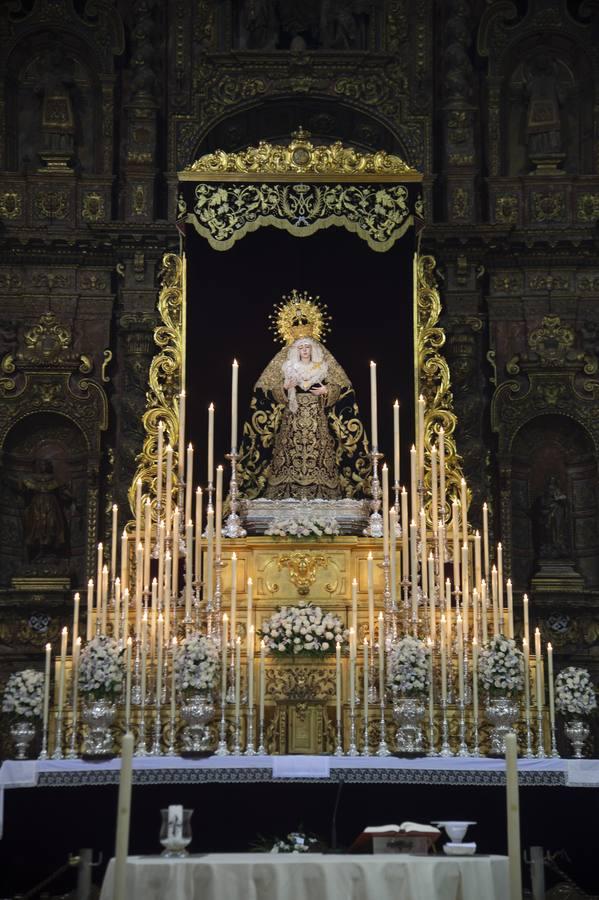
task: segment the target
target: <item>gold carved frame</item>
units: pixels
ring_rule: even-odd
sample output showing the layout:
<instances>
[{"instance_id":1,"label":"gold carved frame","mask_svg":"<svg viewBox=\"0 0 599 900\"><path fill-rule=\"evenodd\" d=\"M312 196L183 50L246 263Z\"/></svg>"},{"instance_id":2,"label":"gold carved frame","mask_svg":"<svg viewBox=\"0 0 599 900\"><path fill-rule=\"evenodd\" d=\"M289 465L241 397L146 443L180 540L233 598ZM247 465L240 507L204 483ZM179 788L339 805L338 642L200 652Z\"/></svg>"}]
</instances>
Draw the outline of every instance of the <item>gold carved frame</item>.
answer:
<instances>
[{"instance_id":1,"label":"gold carved frame","mask_svg":"<svg viewBox=\"0 0 599 900\"><path fill-rule=\"evenodd\" d=\"M214 182L391 183L420 182L423 177L400 158L382 151L365 155L340 143L316 147L309 139L309 135L300 129L287 145L274 145L264 142L240 152L230 154L220 151L203 156L178 175L181 181ZM134 510L137 478L142 479L142 498L155 502L156 467L158 422L163 421L167 438L176 449L179 430L178 395L185 386L186 301L185 296L186 255L169 252L163 256L158 306L161 323L155 330L154 338L158 349L150 367L146 407L143 422L145 436L134 480L129 492L130 506ZM449 368L440 351L445 342L445 333L439 325L441 302L434 270L435 258L416 254L414 264L414 301L413 306L415 337L414 377L416 398L422 393L428 402L425 423L425 482L430 484L430 452L441 425L445 432L447 494L450 501L459 495L462 472L454 435L457 420L453 408ZM356 230L354 225L340 218L332 223ZM173 459L173 473L178 471Z\"/></svg>"}]
</instances>

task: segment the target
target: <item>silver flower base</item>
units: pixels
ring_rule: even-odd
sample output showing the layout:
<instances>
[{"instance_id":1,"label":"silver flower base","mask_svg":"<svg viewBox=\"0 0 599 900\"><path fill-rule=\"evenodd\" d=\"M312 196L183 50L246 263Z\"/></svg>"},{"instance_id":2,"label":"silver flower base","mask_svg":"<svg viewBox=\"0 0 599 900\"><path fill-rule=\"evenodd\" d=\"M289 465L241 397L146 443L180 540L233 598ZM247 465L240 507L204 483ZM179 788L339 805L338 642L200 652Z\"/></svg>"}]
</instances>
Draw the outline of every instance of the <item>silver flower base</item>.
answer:
<instances>
[{"instance_id":1,"label":"silver flower base","mask_svg":"<svg viewBox=\"0 0 599 900\"><path fill-rule=\"evenodd\" d=\"M83 745L82 756L89 759L97 759L108 758L114 755L114 743L111 728L116 716L116 705L112 700L106 699L93 700L89 699L83 705L81 717L82 721L87 727Z\"/></svg>"},{"instance_id":2,"label":"silver flower base","mask_svg":"<svg viewBox=\"0 0 599 900\"><path fill-rule=\"evenodd\" d=\"M573 747L573 757L579 759L584 757L583 751L584 745L589 735L590 731L589 727L585 721L577 718L568 721L565 726L565 732Z\"/></svg>"},{"instance_id":3,"label":"silver flower base","mask_svg":"<svg viewBox=\"0 0 599 900\"><path fill-rule=\"evenodd\" d=\"M507 734L515 730L515 726L519 716L519 705L517 700L508 696L488 698L486 709L486 717L491 726L489 735L490 741L490 756L504 756L506 751L505 739Z\"/></svg>"},{"instance_id":4,"label":"silver flower base","mask_svg":"<svg viewBox=\"0 0 599 900\"><path fill-rule=\"evenodd\" d=\"M181 716L186 724L182 736L182 756L192 757L205 756L212 753L211 742L211 737L208 724L214 717L215 710L213 698L210 692L199 691L185 697L180 708Z\"/></svg>"},{"instance_id":5,"label":"silver flower base","mask_svg":"<svg viewBox=\"0 0 599 900\"><path fill-rule=\"evenodd\" d=\"M408 754L420 754L423 750L423 729L422 724L425 711L425 706L420 698L399 698L394 701L393 712L393 718L398 727L396 734L396 745L397 753L401 755Z\"/></svg>"},{"instance_id":6,"label":"silver flower base","mask_svg":"<svg viewBox=\"0 0 599 900\"><path fill-rule=\"evenodd\" d=\"M27 752L29 745L34 738L36 729L33 723L30 719L23 718L18 720L10 726L10 733L15 745L16 751L15 759L20 760L28 759Z\"/></svg>"},{"instance_id":7,"label":"silver flower base","mask_svg":"<svg viewBox=\"0 0 599 900\"><path fill-rule=\"evenodd\" d=\"M310 500L287 499L275 500L261 498L254 500L240 500L241 517L249 534L264 534L268 529L275 528L278 523L300 518L312 519L324 517L336 521L340 534L361 534L368 521L370 509L370 501L349 499L329 500L320 499Z\"/></svg>"}]
</instances>

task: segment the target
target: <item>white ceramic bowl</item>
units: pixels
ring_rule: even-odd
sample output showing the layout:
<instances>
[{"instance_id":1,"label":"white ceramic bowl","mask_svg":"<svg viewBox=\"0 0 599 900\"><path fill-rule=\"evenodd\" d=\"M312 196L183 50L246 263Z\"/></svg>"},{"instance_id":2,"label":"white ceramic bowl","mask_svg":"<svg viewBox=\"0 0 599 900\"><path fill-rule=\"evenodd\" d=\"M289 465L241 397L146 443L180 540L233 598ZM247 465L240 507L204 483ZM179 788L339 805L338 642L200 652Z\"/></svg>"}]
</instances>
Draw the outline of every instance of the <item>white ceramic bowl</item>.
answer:
<instances>
[{"instance_id":1,"label":"white ceramic bowl","mask_svg":"<svg viewBox=\"0 0 599 900\"><path fill-rule=\"evenodd\" d=\"M467 856L474 855L476 851L476 843L456 843L448 842L443 845L444 853L451 856Z\"/></svg>"},{"instance_id":2,"label":"white ceramic bowl","mask_svg":"<svg viewBox=\"0 0 599 900\"><path fill-rule=\"evenodd\" d=\"M469 825L474 825L478 823L471 821L455 821L440 821L431 823L443 828L444 828L451 842L456 843L462 842Z\"/></svg>"}]
</instances>

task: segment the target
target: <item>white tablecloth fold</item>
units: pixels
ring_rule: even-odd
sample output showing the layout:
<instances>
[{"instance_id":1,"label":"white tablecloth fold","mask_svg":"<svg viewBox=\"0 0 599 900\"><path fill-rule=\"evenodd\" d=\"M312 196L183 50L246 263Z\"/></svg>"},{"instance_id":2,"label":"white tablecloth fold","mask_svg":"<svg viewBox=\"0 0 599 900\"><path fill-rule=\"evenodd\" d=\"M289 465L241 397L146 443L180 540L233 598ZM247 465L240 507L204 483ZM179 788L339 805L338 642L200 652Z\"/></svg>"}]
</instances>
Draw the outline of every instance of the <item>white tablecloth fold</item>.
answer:
<instances>
[{"instance_id":1,"label":"white tablecloth fold","mask_svg":"<svg viewBox=\"0 0 599 900\"><path fill-rule=\"evenodd\" d=\"M127 863L127 900L257 900L506 900L509 896L508 857L490 856L463 858L374 855L354 856L309 854L304 855L244 854L212 854L180 860L169 860L158 857L130 857ZM114 863L113 859L107 869L100 900L113 900L113 881Z\"/></svg>"}]
</instances>

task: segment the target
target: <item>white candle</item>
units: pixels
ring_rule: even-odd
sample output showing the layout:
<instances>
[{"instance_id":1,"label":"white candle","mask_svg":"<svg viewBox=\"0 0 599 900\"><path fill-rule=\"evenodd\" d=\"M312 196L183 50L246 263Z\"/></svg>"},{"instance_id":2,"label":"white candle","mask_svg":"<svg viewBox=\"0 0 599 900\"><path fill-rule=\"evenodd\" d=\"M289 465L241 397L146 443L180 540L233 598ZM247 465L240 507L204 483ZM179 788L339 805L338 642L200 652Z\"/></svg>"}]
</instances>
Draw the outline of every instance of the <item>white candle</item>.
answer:
<instances>
[{"instance_id":1,"label":"white candle","mask_svg":"<svg viewBox=\"0 0 599 900\"><path fill-rule=\"evenodd\" d=\"M107 628L108 598L108 585L109 577L108 566L104 565L102 572L102 615L101 630L102 634L106 634Z\"/></svg>"},{"instance_id":2,"label":"white candle","mask_svg":"<svg viewBox=\"0 0 599 900\"><path fill-rule=\"evenodd\" d=\"M206 533L207 537L206 552L206 572L205 581L207 598L209 603L212 603L213 593L214 563L214 510L210 505L207 510L207 518Z\"/></svg>"},{"instance_id":3,"label":"white candle","mask_svg":"<svg viewBox=\"0 0 599 900\"><path fill-rule=\"evenodd\" d=\"M421 394L418 399L418 408L417 412L418 418L417 444L418 460L418 479L420 483L424 483L424 446L425 442L424 437L424 425L425 403L424 397Z\"/></svg>"},{"instance_id":4,"label":"white candle","mask_svg":"<svg viewBox=\"0 0 599 900\"><path fill-rule=\"evenodd\" d=\"M265 693L265 653L266 647L264 639L261 639L260 646L260 660L259 683L259 720L262 724L264 721Z\"/></svg>"},{"instance_id":5,"label":"white candle","mask_svg":"<svg viewBox=\"0 0 599 900\"><path fill-rule=\"evenodd\" d=\"M369 706L369 644L368 639L365 638L363 644L363 706L364 726L365 732L367 735L367 729ZM366 746L363 750L367 750Z\"/></svg>"},{"instance_id":6,"label":"white candle","mask_svg":"<svg viewBox=\"0 0 599 900\"><path fill-rule=\"evenodd\" d=\"M187 620L191 621L192 599L193 573L193 521L189 519L186 525L186 546L185 569L185 615Z\"/></svg>"},{"instance_id":7,"label":"white candle","mask_svg":"<svg viewBox=\"0 0 599 900\"><path fill-rule=\"evenodd\" d=\"M127 900L126 875L126 865L128 853L129 840L132 780L132 768L134 737L132 733L128 732L122 737L121 748L121 762L117 808L114 879L114 900Z\"/></svg>"},{"instance_id":8,"label":"white candle","mask_svg":"<svg viewBox=\"0 0 599 900\"><path fill-rule=\"evenodd\" d=\"M555 727L555 709L554 686L553 661L553 653L552 644L548 642L547 647L548 675L549 703L550 726L552 731L552 734Z\"/></svg>"},{"instance_id":9,"label":"white candle","mask_svg":"<svg viewBox=\"0 0 599 900\"><path fill-rule=\"evenodd\" d=\"M130 723L131 701L132 658L132 638L128 636L126 644L125 677L125 728L128 729Z\"/></svg>"},{"instance_id":10,"label":"white candle","mask_svg":"<svg viewBox=\"0 0 599 900\"><path fill-rule=\"evenodd\" d=\"M478 642L475 636L472 641L472 692L473 714L474 721L477 722L479 714L478 687Z\"/></svg>"},{"instance_id":11,"label":"white candle","mask_svg":"<svg viewBox=\"0 0 599 900\"><path fill-rule=\"evenodd\" d=\"M419 523L420 547L421 553L420 564L421 580L423 595L428 596L427 552L427 538L426 519L424 507L421 507L419 515Z\"/></svg>"},{"instance_id":12,"label":"white candle","mask_svg":"<svg viewBox=\"0 0 599 900\"><path fill-rule=\"evenodd\" d=\"M463 644L463 628L462 617L458 613L456 621L457 643L457 656L458 678L458 698L461 703L464 699L464 685Z\"/></svg>"},{"instance_id":13,"label":"white candle","mask_svg":"<svg viewBox=\"0 0 599 900\"><path fill-rule=\"evenodd\" d=\"M156 488L156 499L157 519L160 520L162 516L162 501L163 479L163 465L164 443L164 424L159 420L157 432L157 465Z\"/></svg>"},{"instance_id":14,"label":"white candle","mask_svg":"<svg viewBox=\"0 0 599 900\"><path fill-rule=\"evenodd\" d=\"M141 622L141 663L140 686L140 705L145 707L147 670L147 633L148 617L147 610L144 610Z\"/></svg>"},{"instance_id":15,"label":"white candle","mask_svg":"<svg viewBox=\"0 0 599 900\"><path fill-rule=\"evenodd\" d=\"M508 613L508 623L507 636L513 640L514 634L513 600L512 585L511 579L508 578L506 586Z\"/></svg>"},{"instance_id":16,"label":"white candle","mask_svg":"<svg viewBox=\"0 0 599 900\"><path fill-rule=\"evenodd\" d=\"M506 755L506 794L507 816L507 829L510 882L510 900L522 900L522 883L520 837L520 826L517 757L518 751L516 734L510 731L505 737Z\"/></svg>"},{"instance_id":17,"label":"white candle","mask_svg":"<svg viewBox=\"0 0 599 900\"><path fill-rule=\"evenodd\" d=\"M542 711L544 702L544 683L542 666L541 643L540 629L536 627L535 634L536 690L537 715L540 715Z\"/></svg>"},{"instance_id":18,"label":"white candle","mask_svg":"<svg viewBox=\"0 0 599 900\"><path fill-rule=\"evenodd\" d=\"M102 575L103 551L103 544L99 542L97 548L96 584L96 628L101 627L102 609L103 600L102 593L103 582Z\"/></svg>"},{"instance_id":19,"label":"white candle","mask_svg":"<svg viewBox=\"0 0 599 900\"><path fill-rule=\"evenodd\" d=\"M357 634L358 630L357 607L357 602L358 582L355 577L352 581L352 620L351 629L353 630L354 638Z\"/></svg>"},{"instance_id":20,"label":"white candle","mask_svg":"<svg viewBox=\"0 0 599 900\"><path fill-rule=\"evenodd\" d=\"M118 505L113 503L112 510L111 546L111 552L110 575L111 581L115 580L117 576L116 565L117 567L117 551L118 529Z\"/></svg>"},{"instance_id":21,"label":"white candle","mask_svg":"<svg viewBox=\"0 0 599 900\"><path fill-rule=\"evenodd\" d=\"M356 649L357 634L353 628L350 628L350 669L349 676L350 710L352 717L355 712L355 686L356 664Z\"/></svg>"},{"instance_id":22,"label":"white candle","mask_svg":"<svg viewBox=\"0 0 599 900\"><path fill-rule=\"evenodd\" d=\"M391 507L389 514L390 544L390 575L391 599L392 609L395 610L397 606L397 514L395 507Z\"/></svg>"},{"instance_id":23,"label":"white candle","mask_svg":"<svg viewBox=\"0 0 599 900\"><path fill-rule=\"evenodd\" d=\"M231 631L232 640L236 638L237 597L237 554L233 551L231 558L231 596L230 609Z\"/></svg>"},{"instance_id":24,"label":"white candle","mask_svg":"<svg viewBox=\"0 0 599 900\"><path fill-rule=\"evenodd\" d=\"M499 612L497 598L497 571L494 564L491 571L491 597L493 609L494 636L496 637L500 634L499 617Z\"/></svg>"},{"instance_id":25,"label":"white candle","mask_svg":"<svg viewBox=\"0 0 599 900\"><path fill-rule=\"evenodd\" d=\"M214 480L214 404L210 403L208 410L208 450L207 473L207 478L208 484L212 484Z\"/></svg>"},{"instance_id":26,"label":"white candle","mask_svg":"<svg viewBox=\"0 0 599 900\"><path fill-rule=\"evenodd\" d=\"M177 638L173 637L172 641L171 664L171 682L170 699L171 703L170 710L170 719L174 726L176 715L176 665L175 667L177 648Z\"/></svg>"},{"instance_id":27,"label":"white candle","mask_svg":"<svg viewBox=\"0 0 599 900\"><path fill-rule=\"evenodd\" d=\"M146 591L149 589L150 579L150 564L152 548L151 545L151 538L152 534L151 527L151 507L150 500L147 498L144 508L144 552L143 575L143 590Z\"/></svg>"},{"instance_id":28,"label":"white candle","mask_svg":"<svg viewBox=\"0 0 599 900\"><path fill-rule=\"evenodd\" d=\"M236 721L240 713L240 686L241 672L240 657L241 639L238 635L235 641L235 691L234 695L235 699L235 715Z\"/></svg>"},{"instance_id":29,"label":"white candle","mask_svg":"<svg viewBox=\"0 0 599 900\"><path fill-rule=\"evenodd\" d=\"M370 363L370 381L371 403L371 438L372 450L378 449L378 431L377 408L377 376L376 363L372 361Z\"/></svg>"},{"instance_id":30,"label":"white candle","mask_svg":"<svg viewBox=\"0 0 599 900\"><path fill-rule=\"evenodd\" d=\"M92 639L93 633L93 606L94 584L93 578L88 580L87 601L86 637L88 642Z\"/></svg>"},{"instance_id":31,"label":"white candle","mask_svg":"<svg viewBox=\"0 0 599 900\"><path fill-rule=\"evenodd\" d=\"M198 486L196 490L195 509L195 561L194 568L195 576L199 592L201 581L202 544L203 501L203 496L202 489Z\"/></svg>"},{"instance_id":32,"label":"white candle","mask_svg":"<svg viewBox=\"0 0 599 900\"><path fill-rule=\"evenodd\" d=\"M66 626L62 628L61 637L60 666L60 672L58 690L58 717L62 717L65 695L66 656L67 649L68 631Z\"/></svg>"},{"instance_id":33,"label":"white candle","mask_svg":"<svg viewBox=\"0 0 599 900\"><path fill-rule=\"evenodd\" d=\"M81 644L81 638L78 637L73 647L72 658L71 683L72 693L72 700L71 704L72 714L72 720L71 727L75 734L77 730L78 708L78 673Z\"/></svg>"},{"instance_id":34,"label":"white candle","mask_svg":"<svg viewBox=\"0 0 599 900\"><path fill-rule=\"evenodd\" d=\"M163 613L164 617L164 643L166 647L170 640L170 635L171 625L170 618L171 596L171 584L172 562L170 552L167 550L165 557L165 578L164 601Z\"/></svg>"},{"instance_id":35,"label":"white candle","mask_svg":"<svg viewBox=\"0 0 599 900\"><path fill-rule=\"evenodd\" d=\"M462 542L466 544L468 537L468 525L467 514L468 510L467 495L467 487L465 479L462 476L460 484L461 521L462 527Z\"/></svg>"},{"instance_id":36,"label":"white candle","mask_svg":"<svg viewBox=\"0 0 599 900\"><path fill-rule=\"evenodd\" d=\"M139 477L136 482L136 505L135 510L135 545L137 545L141 539L141 530L142 508L142 481Z\"/></svg>"},{"instance_id":37,"label":"white candle","mask_svg":"<svg viewBox=\"0 0 599 900\"><path fill-rule=\"evenodd\" d=\"M250 624L247 634L247 643L246 647L247 653L247 663L248 671L247 675L248 679L248 706L251 715L253 713L254 703L254 649L255 633L254 626Z\"/></svg>"},{"instance_id":38,"label":"white candle","mask_svg":"<svg viewBox=\"0 0 599 900\"><path fill-rule=\"evenodd\" d=\"M486 501L483 504L483 547L484 565L485 579L488 585L489 581L490 568L489 547L488 513L488 507Z\"/></svg>"},{"instance_id":39,"label":"white candle","mask_svg":"<svg viewBox=\"0 0 599 900\"><path fill-rule=\"evenodd\" d=\"M185 522L193 518L192 507L193 485L193 461L194 453L193 446L190 442L187 448L186 461L185 497Z\"/></svg>"},{"instance_id":40,"label":"white candle","mask_svg":"<svg viewBox=\"0 0 599 900\"><path fill-rule=\"evenodd\" d=\"M441 631L440 640L441 662L441 682L442 702L445 703L447 699L447 667L446 644L446 618L444 614L442 614L440 622Z\"/></svg>"},{"instance_id":41,"label":"white candle","mask_svg":"<svg viewBox=\"0 0 599 900\"><path fill-rule=\"evenodd\" d=\"M374 576L373 569L374 563L372 553L369 551L367 561L368 587L368 608L369 630L370 639L374 642Z\"/></svg>"},{"instance_id":42,"label":"white candle","mask_svg":"<svg viewBox=\"0 0 599 900\"><path fill-rule=\"evenodd\" d=\"M120 635L120 617L121 595L120 579L118 577L115 582L114 610L113 633L114 640L118 642Z\"/></svg>"},{"instance_id":43,"label":"white candle","mask_svg":"<svg viewBox=\"0 0 599 900\"><path fill-rule=\"evenodd\" d=\"M178 451L178 469L179 481L183 482L184 464L185 430L186 397L184 388L182 389L179 396L179 431L177 451Z\"/></svg>"},{"instance_id":44,"label":"white candle","mask_svg":"<svg viewBox=\"0 0 599 900\"><path fill-rule=\"evenodd\" d=\"M435 591L434 568L434 558L431 551L427 560L428 566L428 585L429 607L429 627L430 637L433 643L436 641L436 612Z\"/></svg>"},{"instance_id":45,"label":"white candle","mask_svg":"<svg viewBox=\"0 0 599 900\"><path fill-rule=\"evenodd\" d=\"M153 656L155 648L156 632L158 602L157 585L157 578L152 579L151 594L151 608L150 631L150 655Z\"/></svg>"},{"instance_id":46,"label":"white candle","mask_svg":"<svg viewBox=\"0 0 599 900\"><path fill-rule=\"evenodd\" d=\"M221 653L221 704L224 708L226 702L227 684L227 662L228 640L228 618L227 613L223 613L222 620Z\"/></svg>"},{"instance_id":47,"label":"white candle","mask_svg":"<svg viewBox=\"0 0 599 900\"><path fill-rule=\"evenodd\" d=\"M128 577L128 541L126 528L124 527L121 538L121 587L123 591L129 587Z\"/></svg>"},{"instance_id":48,"label":"white candle","mask_svg":"<svg viewBox=\"0 0 599 900\"><path fill-rule=\"evenodd\" d=\"M503 616L503 562L502 543L497 543L497 569L498 597L499 615L501 619Z\"/></svg>"},{"instance_id":49,"label":"white candle","mask_svg":"<svg viewBox=\"0 0 599 900\"><path fill-rule=\"evenodd\" d=\"M460 555L459 532L459 518L457 501L454 499L452 502L452 534L453 556L453 583L456 590L460 588Z\"/></svg>"},{"instance_id":50,"label":"white candle","mask_svg":"<svg viewBox=\"0 0 599 900\"><path fill-rule=\"evenodd\" d=\"M411 591L412 623L415 624L417 620L418 594L418 577L417 554L417 528L416 524L413 520L410 524L410 563Z\"/></svg>"},{"instance_id":51,"label":"white candle","mask_svg":"<svg viewBox=\"0 0 599 900\"><path fill-rule=\"evenodd\" d=\"M175 606L174 607L174 618L176 614L176 604L179 594L179 528L180 516L178 506L175 506L173 514L173 527L171 544L172 550L172 570L171 591L174 597ZM175 622L174 620L171 627L175 628Z\"/></svg>"},{"instance_id":52,"label":"white candle","mask_svg":"<svg viewBox=\"0 0 599 900\"><path fill-rule=\"evenodd\" d=\"M468 544L464 543L462 547L462 563L461 567L462 579L462 611L464 636L467 640L469 632L469 553Z\"/></svg>"},{"instance_id":53,"label":"white candle","mask_svg":"<svg viewBox=\"0 0 599 900\"><path fill-rule=\"evenodd\" d=\"M384 620L383 613L380 611L378 618L378 637L379 645L378 649L379 673L379 696L380 702L384 702L385 690L385 639Z\"/></svg>"},{"instance_id":54,"label":"white candle","mask_svg":"<svg viewBox=\"0 0 599 900\"><path fill-rule=\"evenodd\" d=\"M336 641L336 717L337 728L340 729L341 725L341 644L338 638Z\"/></svg>"},{"instance_id":55,"label":"white candle","mask_svg":"<svg viewBox=\"0 0 599 900\"><path fill-rule=\"evenodd\" d=\"M417 484L417 463L416 448L413 444L410 450L410 501L411 517L414 518L417 516L419 506Z\"/></svg>"},{"instance_id":56,"label":"white candle","mask_svg":"<svg viewBox=\"0 0 599 900\"><path fill-rule=\"evenodd\" d=\"M251 577L248 577L247 582L247 603L246 626L246 633L249 634L249 630L252 626L253 608L253 581Z\"/></svg>"},{"instance_id":57,"label":"white candle","mask_svg":"<svg viewBox=\"0 0 599 900\"><path fill-rule=\"evenodd\" d=\"M382 468L383 507L382 515L383 519L383 555L386 560L389 556L389 474L387 465L385 463Z\"/></svg>"},{"instance_id":58,"label":"white candle","mask_svg":"<svg viewBox=\"0 0 599 900\"><path fill-rule=\"evenodd\" d=\"M238 405L238 364L236 360L234 360L232 366L231 408L231 449L235 450L237 446Z\"/></svg>"},{"instance_id":59,"label":"white candle","mask_svg":"<svg viewBox=\"0 0 599 900\"><path fill-rule=\"evenodd\" d=\"M481 585L481 621L482 641L483 645L488 639L488 621L487 616L488 598L486 581L482 578Z\"/></svg>"},{"instance_id":60,"label":"white candle","mask_svg":"<svg viewBox=\"0 0 599 900\"><path fill-rule=\"evenodd\" d=\"M172 497L173 483L173 447L169 444L166 449L166 472L165 495L165 516L164 520L165 524L166 532L170 533L171 523Z\"/></svg>"},{"instance_id":61,"label":"white candle","mask_svg":"<svg viewBox=\"0 0 599 900\"><path fill-rule=\"evenodd\" d=\"M72 635L72 653L73 651L79 635L79 624L80 602L80 595L77 591L74 595L73 620Z\"/></svg>"},{"instance_id":62,"label":"white candle","mask_svg":"<svg viewBox=\"0 0 599 900\"><path fill-rule=\"evenodd\" d=\"M164 628L164 619L161 612L158 617L157 638L157 642L156 655L157 659L156 668L156 679L155 690L156 706L159 707L162 693L163 669Z\"/></svg>"},{"instance_id":63,"label":"white candle","mask_svg":"<svg viewBox=\"0 0 599 900\"><path fill-rule=\"evenodd\" d=\"M528 644L530 643L529 626L529 600L527 594L523 594L523 614L524 632L524 636Z\"/></svg>"},{"instance_id":64,"label":"white candle","mask_svg":"<svg viewBox=\"0 0 599 900\"><path fill-rule=\"evenodd\" d=\"M216 471L216 498L215 521L215 550L217 562L221 560L222 544L222 500L223 478L223 466L219 465Z\"/></svg>"},{"instance_id":65,"label":"white candle","mask_svg":"<svg viewBox=\"0 0 599 900\"><path fill-rule=\"evenodd\" d=\"M481 593L482 574L481 555L481 537L478 529L475 533L474 544L474 570L475 586L480 596Z\"/></svg>"},{"instance_id":66,"label":"white candle","mask_svg":"<svg viewBox=\"0 0 599 900\"><path fill-rule=\"evenodd\" d=\"M522 640L522 647L524 658L524 682L525 704L525 713L528 721L530 717L530 651L528 639L524 638Z\"/></svg>"},{"instance_id":67,"label":"white candle","mask_svg":"<svg viewBox=\"0 0 599 900\"><path fill-rule=\"evenodd\" d=\"M51 668L51 644L46 642L45 649L45 667L44 682L43 705L42 720L43 718L43 732L47 735L49 711L49 698L50 690Z\"/></svg>"},{"instance_id":68,"label":"white candle","mask_svg":"<svg viewBox=\"0 0 599 900\"><path fill-rule=\"evenodd\" d=\"M431 508L432 530L434 536L436 539L438 528L438 480L437 449L434 445L431 451Z\"/></svg>"},{"instance_id":69,"label":"white candle","mask_svg":"<svg viewBox=\"0 0 599 900\"><path fill-rule=\"evenodd\" d=\"M400 428L399 409L400 411L399 401L396 399L393 405L394 440L394 480L395 484L398 484L400 480Z\"/></svg>"},{"instance_id":70,"label":"white candle","mask_svg":"<svg viewBox=\"0 0 599 900\"><path fill-rule=\"evenodd\" d=\"M409 528L408 505L408 499L406 490L402 487L401 496L401 518L402 540L402 576L403 580L408 579L410 567L409 562Z\"/></svg>"},{"instance_id":71,"label":"white candle","mask_svg":"<svg viewBox=\"0 0 599 900\"><path fill-rule=\"evenodd\" d=\"M445 441L444 428L440 426L438 439L439 449L439 488L440 496L439 500L441 520L445 522L446 489L445 468Z\"/></svg>"},{"instance_id":72,"label":"white candle","mask_svg":"<svg viewBox=\"0 0 599 900\"><path fill-rule=\"evenodd\" d=\"M431 637L429 636L426 641L428 652L428 688L429 710L429 721L431 724L434 720L434 688L433 665L433 643Z\"/></svg>"},{"instance_id":73,"label":"white candle","mask_svg":"<svg viewBox=\"0 0 599 900\"><path fill-rule=\"evenodd\" d=\"M165 523L161 521L158 526L158 595L159 605L162 606L164 601L164 576L165 554L166 533L165 532Z\"/></svg>"},{"instance_id":74,"label":"white candle","mask_svg":"<svg viewBox=\"0 0 599 900\"><path fill-rule=\"evenodd\" d=\"M141 542L137 545L136 554L136 594L135 599L136 609L135 633L138 639L141 631L142 599L143 591L142 585L143 571L143 546Z\"/></svg>"}]
</instances>

